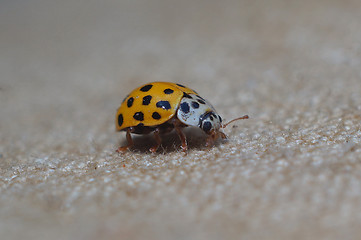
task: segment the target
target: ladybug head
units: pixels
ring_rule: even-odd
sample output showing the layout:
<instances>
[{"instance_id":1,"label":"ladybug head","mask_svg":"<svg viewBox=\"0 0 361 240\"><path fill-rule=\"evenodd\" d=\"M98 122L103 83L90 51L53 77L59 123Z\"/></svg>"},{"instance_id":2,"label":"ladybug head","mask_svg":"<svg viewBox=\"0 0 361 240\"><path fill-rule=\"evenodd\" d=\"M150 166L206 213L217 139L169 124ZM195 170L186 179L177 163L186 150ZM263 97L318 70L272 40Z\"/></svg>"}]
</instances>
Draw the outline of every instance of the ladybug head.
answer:
<instances>
[{"instance_id":1,"label":"ladybug head","mask_svg":"<svg viewBox=\"0 0 361 240\"><path fill-rule=\"evenodd\" d=\"M223 139L227 139L227 137L225 133L220 128L224 128L231 123L238 120L245 119L249 119L248 115L243 116L232 120L225 124L222 124L222 119L218 114L213 111L210 111L205 113L199 118L199 126L205 133L209 135L208 139L207 140L207 145L212 145L216 139L220 137Z\"/></svg>"},{"instance_id":2,"label":"ladybug head","mask_svg":"<svg viewBox=\"0 0 361 240\"><path fill-rule=\"evenodd\" d=\"M222 126L222 119L218 114L213 111L209 111L200 116L198 125L205 133L210 134L213 132L218 131Z\"/></svg>"},{"instance_id":3,"label":"ladybug head","mask_svg":"<svg viewBox=\"0 0 361 240\"><path fill-rule=\"evenodd\" d=\"M237 118L234 119L225 124L222 124L222 119L218 114L213 111L209 111L200 116L199 121L199 127L206 133L210 135L213 134L217 133L221 133L220 129L223 128L227 127L230 123L243 119L247 119L250 117L247 115L245 115L241 117Z\"/></svg>"}]
</instances>

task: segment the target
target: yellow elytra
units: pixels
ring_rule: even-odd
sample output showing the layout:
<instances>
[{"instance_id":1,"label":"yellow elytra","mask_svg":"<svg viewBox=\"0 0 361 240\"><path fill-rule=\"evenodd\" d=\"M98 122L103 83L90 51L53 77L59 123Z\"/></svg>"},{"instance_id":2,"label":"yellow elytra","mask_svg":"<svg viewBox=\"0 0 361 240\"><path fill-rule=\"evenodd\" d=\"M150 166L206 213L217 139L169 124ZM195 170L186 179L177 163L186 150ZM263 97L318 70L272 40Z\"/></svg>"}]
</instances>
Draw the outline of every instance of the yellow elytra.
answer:
<instances>
[{"instance_id":1,"label":"yellow elytra","mask_svg":"<svg viewBox=\"0 0 361 240\"><path fill-rule=\"evenodd\" d=\"M116 119L116 130L119 131L129 127L134 127L140 124L144 126L155 126L166 122L176 114L180 101L185 93L188 94L196 94L195 91L182 85L173 83L163 82L152 82L144 85L132 91L124 100L117 112Z\"/></svg>"}]
</instances>

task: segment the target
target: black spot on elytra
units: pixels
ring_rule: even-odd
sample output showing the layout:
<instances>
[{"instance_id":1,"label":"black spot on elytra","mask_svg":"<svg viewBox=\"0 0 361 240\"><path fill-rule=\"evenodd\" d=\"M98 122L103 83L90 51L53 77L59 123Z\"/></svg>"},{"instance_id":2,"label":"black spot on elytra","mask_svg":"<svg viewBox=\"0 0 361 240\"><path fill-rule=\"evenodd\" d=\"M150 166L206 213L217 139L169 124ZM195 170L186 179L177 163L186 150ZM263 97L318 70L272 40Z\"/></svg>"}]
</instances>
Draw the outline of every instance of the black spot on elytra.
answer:
<instances>
[{"instance_id":1,"label":"black spot on elytra","mask_svg":"<svg viewBox=\"0 0 361 240\"><path fill-rule=\"evenodd\" d=\"M118 116L118 123L119 127L122 126L123 122L123 116L124 115L120 114Z\"/></svg>"},{"instance_id":2,"label":"black spot on elytra","mask_svg":"<svg viewBox=\"0 0 361 240\"><path fill-rule=\"evenodd\" d=\"M169 102L167 101L160 101L156 103L156 105L159 109L160 108L167 110L171 109L171 106Z\"/></svg>"},{"instance_id":3,"label":"black spot on elytra","mask_svg":"<svg viewBox=\"0 0 361 240\"><path fill-rule=\"evenodd\" d=\"M144 114L141 112L136 112L133 116L134 119L139 121L143 121L144 119Z\"/></svg>"},{"instance_id":4,"label":"black spot on elytra","mask_svg":"<svg viewBox=\"0 0 361 240\"><path fill-rule=\"evenodd\" d=\"M184 98L187 98L192 99L192 97L188 94L184 92L183 95Z\"/></svg>"},{"instance_id":5,"label":"black spot on elytra","mask_svg":"<svg viewBox=\"0 0 361 240\"><path fill-rule=\"evenodd\" d=\"M180 105L180 107L182 112L187 113L189 113L190 109L190 107L188 103L184 102Z\"/></svg>"},{"instance_id":6,"label":"black spot on elytra","mask_svg":"<svg viewBox=\"0 0 361 240\"><path fill-rule=\"evenodd\" d=\"M133 105L134 99L133 97L132 97L128 99L127 104L127 105L129 108Z\"/></svg>"},{"instance_id":7,"label":"black spot on elytra","mask_svg":"<svg viewBox=\"0 0 361 240\"><path fill-rule=\"evenodd\" d=\"M152 98L152 96L148 95L144 97L143 96L143 100L142 104L145 105L149 105Z\"/></svg>"},{"instance_id":8,"label":"black spot on elytra","mask_svg":"<svg viewBox=\"0 0 361 240\"><path fill-rule=\"evenodd\" d=\"M167 88L169 89L165 89L164 92L166 94L171 94L175 91L174 90Z\"/></svg>"},{"instance_id":9,"label":"black spot on elytra","mask_svg":"<svg viewBox=\"0 0 361 240\"><path fill-rule=\"evenodd\" d=\"M202 128L205 132L209 132L211 130L212 126L211 122L207 121L205 123L204 121Z\"/></svg>"},{"instance_id":10,"label":"black spot on elytra","mask_svg":"<svg viewBox=\"0 0 361 240\"><path fill-rule=\"evenodd\" d=\"M197 102L193 101L192 102L192 107L196 109L198 109L199 108L199 104Z\"/></svg>"},{"instance_id":11,"label":"black spot on elytra","mask_svg":"<svg viewBox=\"0 0 361 240\"><path fill-rule=\"evenodd\" d=\"M144 86L140 89L140 91L145 92L149 91L153 86L154 85L149 84Z\"/></svg>"},{"instance_id":12,"label":"black spot on elytra","mask_svg":"<svg viewBox=\"0 0 361 240\"><path fill-rule=\"evenodd\" d=\"M152 117L152 118L157 120L161 118L160 114L157 112L153 112Z\"/></svg>"},{"instance_id":13,"label":"black spot on elytra","mask_svg":"<svg viewBox=\"0 0 361 240\"><path fill-rule=\"evenodd\" d=\"M187 88L185 86L180 84L175 84L178 86L182 87L183 88Z\"/></svg>"}]
</instances>

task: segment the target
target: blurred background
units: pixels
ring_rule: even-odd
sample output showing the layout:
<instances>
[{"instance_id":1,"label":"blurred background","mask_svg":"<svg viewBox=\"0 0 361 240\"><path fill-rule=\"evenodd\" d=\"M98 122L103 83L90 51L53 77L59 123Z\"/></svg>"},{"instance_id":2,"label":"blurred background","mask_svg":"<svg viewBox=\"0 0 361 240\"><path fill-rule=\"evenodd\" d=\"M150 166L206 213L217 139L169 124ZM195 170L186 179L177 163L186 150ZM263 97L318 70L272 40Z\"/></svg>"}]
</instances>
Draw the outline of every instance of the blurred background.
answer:
<instances>
[{"instance_id":1,"label":"blurred background","mask_svg":"<svg viewBox=\"0 0 361 240\"><path fill-rule=\"evenodd\" d=\"M190 236L202 236L206 239L228 236L267 237L264 239L301 239L311 233L319 238L340 236L332 232L335 226L341 226L339 233L359 234L359 216L353 213L360 209L359 173L346 171L357 170L357 151L360 140L359 121L361 81L361 2L356 0L306 0L302 1L272 0L119 0L61 0L0 0L0 190L0 228L18 236L30 231L34 236L47 225L48 236L61 239L63 232L57 223L64 229L72 226L71 238L107 236L117 238L119 232L137 237L139 224L157 219L153 233L163 229L161 223L166 221L168 229L164 234L155 235L154 239L184 239ZM151 81L167 81L181 83L194 89L213 104L225 120L248 114L253 120L242 122L242 127L226 130L237 146L220 148L221 154L206 152L197 148L186 157L172 153L158 156L161 160L147 162L148 155L136 153L124 157L112 155L124 138L124 134L115 133L114 119L116 110L125 96L135 87ZM353 162L344 172L334 172L346 154ZM197 223L216 234L204 235L191 228ZM166 172L160 162L179 162L183 162ZM216 160L188 166L202 155ZM93 174L87 167L107 162ZM122 169L123 160L136 165L133 169ZM212 163L225 159L223 169L215 165L211 175ZM92 211L94 219L83 213L83 209ZM169 208L172 212L180 218L168 218ZM233 176L232 185L226 185L229 176ZM119 227L118 222L128 224L126 228ZM170 176L178 176L168 181L163 180ZM328 175L323 175L322 169L328 169ZM230 203L220 211L223 202ZM179 204L177 209L172 208L174 202ZM222 219L221 225L212 221ZM285 168L284 174L275 171ZM97 222L100 214L104 222ZM314 218L321 220L313 225ZM140 232L143 239L147 232ZM73 226L76 218L80 223Z\"/></svg>"}]
</instances>

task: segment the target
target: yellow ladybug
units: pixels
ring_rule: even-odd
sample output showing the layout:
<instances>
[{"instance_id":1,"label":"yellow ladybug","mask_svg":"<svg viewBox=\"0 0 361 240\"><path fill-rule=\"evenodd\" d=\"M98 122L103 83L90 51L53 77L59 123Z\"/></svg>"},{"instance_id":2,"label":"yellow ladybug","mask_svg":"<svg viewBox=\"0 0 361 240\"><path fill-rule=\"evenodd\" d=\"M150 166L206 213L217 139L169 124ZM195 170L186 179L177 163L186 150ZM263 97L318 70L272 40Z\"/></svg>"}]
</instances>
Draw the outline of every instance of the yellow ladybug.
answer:
<instances>
[{"instance_id":1,"label":"yellow ladybug","mask_svg":"<svg viewBox=\"0 0 361 240\"><path fill-rule=\"evenodd\" d=\"M201 128L208 136L206 145L211 146L220 136L223 140L228 137L219 129L226 127L230 123L236 120L243 119L248 119L247 115L234 119L226 124L222 124L222 119L216 112L212 105L206 100L198 95L197 92L180 84L165 82L152 82L135 89L124 99L116 114L116 131L126 131L128 145L124 146L118 148L117 152L124 151L133 146L133 142L131 137L131 133L140 134L147 134L153 132L157 144L148 150L155 153L161 144L161 139L160 134L166 133L175 129L181 141L183 151L187 151L187 142L184 134L181 129L188 126L195 126Z\"/></svg>"}]
</instances>

